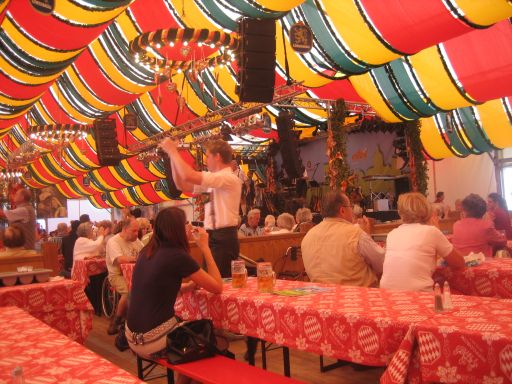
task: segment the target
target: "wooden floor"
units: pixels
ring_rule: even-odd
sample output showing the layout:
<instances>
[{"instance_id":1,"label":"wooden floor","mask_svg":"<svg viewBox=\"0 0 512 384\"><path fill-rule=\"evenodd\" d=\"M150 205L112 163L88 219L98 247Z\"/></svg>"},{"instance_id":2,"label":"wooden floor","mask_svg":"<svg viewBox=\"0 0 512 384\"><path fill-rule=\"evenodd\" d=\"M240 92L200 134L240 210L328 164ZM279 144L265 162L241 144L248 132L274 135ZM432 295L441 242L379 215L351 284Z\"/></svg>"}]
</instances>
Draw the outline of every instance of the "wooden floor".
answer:
<instances>
[{"instance_id":1,"label":"wooden floor","mask_svg":"<svg viewBox=\"0 0 512 384\"><path fill-rule=\"evenodd\" d=\"M292 377L307 383L320 384L367 384L378 383L384 369L382 368L374 368L364 371L355 371L352 367L348 366L341 367L325 373L321 373L319 369L319 357L316 355L298 351L290 350L291 372ZM111 362L136 376L136 361L134 356L130 351L120 352L114 346L114 336L107 335L106 330L109 322L103 317L94 316L93 327L85 344L86 347L92 350ZM268 352L267 357L268 369L275 372L282 374L282 349L272 351ZM245 342L242 340L230 342L230 350L235 353L237 360L243 360L243 356L245 352ZM151 380L151 383L158 384L162 384L167 383L165 379ZM261 367L261 354L258 349L256 365ZM165 372L161 369L161 373Z\"/></svg>"}]
</instances>

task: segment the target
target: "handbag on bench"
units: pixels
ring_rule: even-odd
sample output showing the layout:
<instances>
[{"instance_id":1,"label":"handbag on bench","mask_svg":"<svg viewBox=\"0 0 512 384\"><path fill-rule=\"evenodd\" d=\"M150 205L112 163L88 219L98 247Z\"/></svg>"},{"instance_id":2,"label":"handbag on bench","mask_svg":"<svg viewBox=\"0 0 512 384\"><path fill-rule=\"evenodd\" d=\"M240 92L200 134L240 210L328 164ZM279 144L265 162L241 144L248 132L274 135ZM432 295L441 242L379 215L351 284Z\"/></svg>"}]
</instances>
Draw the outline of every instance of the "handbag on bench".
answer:
<instances>
[{"instance_id":1,"label":"handbag on bench","mask_svg":"<svg viewBox=\"0 0 512 384\"><path fill-rule=\"evenodd\" d=\"M227 345L224 349L219 349L212 321L208 319L202 319L200 320L185 321L178 324L167 336L167 356L168 362L174 365L190 362L220 354L234 359L234 354L227 350Z\"/></svg>"}]
</instances>

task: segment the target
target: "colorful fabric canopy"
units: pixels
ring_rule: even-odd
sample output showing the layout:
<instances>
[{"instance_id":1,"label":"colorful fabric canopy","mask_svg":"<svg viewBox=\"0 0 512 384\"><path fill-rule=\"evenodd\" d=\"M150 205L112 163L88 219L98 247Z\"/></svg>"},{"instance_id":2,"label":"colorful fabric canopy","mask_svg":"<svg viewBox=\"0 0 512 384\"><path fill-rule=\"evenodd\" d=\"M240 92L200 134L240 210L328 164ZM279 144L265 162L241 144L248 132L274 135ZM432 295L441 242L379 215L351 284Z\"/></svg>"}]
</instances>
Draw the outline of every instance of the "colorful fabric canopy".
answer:
<instances>
[{"instance_id":1,"label":"colorful fabric canopy","mask_svg":"<svg viewBox=\"0 0 512 384\"><path fill-rule=\"evenodd\" d=\"M51 12L43 13L28 1L10 0L0 6L0 167L11 167L21 147L29 138L29 127L53 124L91 124L98 118L115 118L121 153L129 153L129 148L153 135L171 129L214 110L236 103L236 63L202 71L197 77L190 73L171 73L172 81L155 76L155 69L141 66L129 52L129 43L144 32L175 28L201 28L236 33L238 17L277 19L276 52L277 85L285 83L287 62L291 79L304 83L308 90L303 96L368 102L383 120L391 122L422 119L422 143L427 154L436 159L482 153L492 149L511 146L512 44L512 4L506 0L479 2L468 0L381 0L233 0L229 1L193 0L59 0ZM170 198L161 161L146 162L131 155L115 167L99 167L95 138L91 131L85 140L77 140L46 153L28 165L24 180L34 189L54 184L68 197L87 196L97 206L125 206L137 204L150 204ZM308 25L314 34L312 51L303 55L292 50L288 37L289 28L298 21ZM326 121L325 111L302 107L295 114L296 124L306 134ZM241 137L247 154L271 136L259 129ZM125 113L135 113L140 121L136 130L124 130L122 121ZM193 47L191 61L215 55L215 49ZM166 48L161 54L184 55L182 48ZM274 120L280 108L269 106L266 110ZM193 163L192 153L183 154ZM189 135L184 141L193 141L195 136Z\"/></svg>"}]
</instances>

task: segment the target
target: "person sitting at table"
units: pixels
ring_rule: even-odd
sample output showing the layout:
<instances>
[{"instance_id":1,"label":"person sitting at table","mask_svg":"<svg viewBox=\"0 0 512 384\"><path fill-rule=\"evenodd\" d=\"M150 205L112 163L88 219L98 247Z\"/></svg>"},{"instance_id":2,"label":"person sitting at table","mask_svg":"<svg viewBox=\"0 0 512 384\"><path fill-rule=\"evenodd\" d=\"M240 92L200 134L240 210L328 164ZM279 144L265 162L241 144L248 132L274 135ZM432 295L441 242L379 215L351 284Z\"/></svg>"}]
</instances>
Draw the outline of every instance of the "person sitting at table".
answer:
<instances>
[{"instance_id":1,"label":"person sitting at table","mask_svg":"<svg viewBox=\"0 0 512 384\"><path fill-rule=\"evenodd\" d=\"M454 223L453 230L452 243L459 252L463 255L467 255L471 252L477 253L482 252L487 257L493 257L493 247L501 247L506 246L507 240L505 236L496 230L492 221L484 217L487 210L487 205L484 199L476 194L471 194L462 200L462 219Z\"/></svg>"},{"instance_id":2,"label":"person sitting at table","mask_svg":"<svg viewBox=\"0 0 512 384\"><path fill-rule=\"evenodd\" d=\"M450 211L449 206L444 203L445 196L444 192L440 191L436 193L436 198L432 205L433 210L439 219L443 219L447 217Z\"/></svg>"},{"instance_id":3,"label":"person sitting at table","mask_svg":"<svg viewBox=\"0 0 512 384\"><path fill-rule=\"evenodd\" d=\"M306 272L312 282L329 283L352 286L373 287L378 286L378 278L382 273L382 268L384 257L384 250L374 242L361 226L353 224L353 218L352 207L348 196L340 192L330 192L324 197L322 214L325 219L309 230L303 239L301 244L302 256Z\"/></svg>"},{"instance_id":4,"label":"person sitting at table","mask_svg":"<svg viewBox=\"0 0 512 384\"><path fill-rule=\"evenodd\" d=\"M432 207L422 194L414 192L400 195L398 201L398 212L403 222L400 226L392 230L387 236L386 249L382 277L380 283L380 288L395 290L432 291L434 283L432 277L434 271L436 267L436 257L438 256L444 259L450 267L458 269L465 267L464 259L438 228L428 223L433 214Z\"/></svg>"},{"instance_id":5,"label":"person sitting at table","mask_svg":"<svg viewBox=\"0 0 512 384\"><path fill-rule=\"evenodd\" d=\"M68 225L66 223L62 222L58 224L56 230L50 234L48 241L51 242L58 244L58 254L63 253L61 252L62 240L63 238L68 235L69 231Z\"/></svg>"},{"instance_id":6,"label":"person sitting at table","mask_svg":"<svg viewBox=\"0 0 512 384\"><path fill-rule=\"evenodd\" d=\"M12 224L4 230L2 238L3 244L6 249L0 252L0 258L25 257L36 256L37 252L34 250L24 248L25 240L23 229L16 224Z\"/></svg>"},{"instance_id":7,"label":"person sitting at table","mask_svg":"<svg viewBox=\"0 0 512 384\"><path fill-rule=\"evenodd\" d=\"M293 227L293 232L296 232L305 233L315 225L312 221L313 217L311 210L308 208L300 208L296 210L295 218L296 224L294 228Z\"/></svg>"},{"instance_id":8,"label":"person sitting at table","mask_svg":"<svg viewBox=\"0 0 512 384\"><path fill-rule=\"evenodd\" d=\"M141 218L137 218L137 220L139 224L139 238L144 245L147 245L152 235L152 231L153 231L151 222L149 219L140 217Z\"/></svg>"},{"instance_id":9,"label":"person sitting at table","mask_svg":"<svg viewBox=\"0 0 512 384\"><path fill-rule=\"evenodd\" d=\"M278 216L278 217L276 221L277 226L275 230L269 233L272 235L290 233L296 223L294 217L289 213L283 213Z\"/></svg>"},{"instance_id":10,"label":"person sitting at table","mask_svg":"<svg viewBox=\"0 0 512 384\"><path fill-rule=\"evenodd\" d=\"M223 281L208 244L208 234L203 228L186 225L186 215L182 210L176 207L171 207L161 210L157 215L154 226L154 234L149 243L142 250L133 271L132 284L126 327L126 335L130 348L141 357L154 358L166 356L166 336L177 323L174 310L174 306L178 293L197 288L203 288L212 293L221 293L223 289ZM202 252L205 260L207 271L200 268L198 264L190 255L189 240L194 240ZM191 380L182 376L176 381L180 384L187 383ZM184 278L191 278L187 283L181 283Z\"/></svg>"},{"instance_id":11,"label":"person sitting at table","mask_svg":"<svg viewBox=\"0 0 512 384\"><path fill-rule=\"evenodd\" d=\"M261 211L258 209L251 209L247 215L247 223L241 225L237 234L242 237L248 237L259 236L264 234L264 230L259 224L260 219L261 215Z\"/></svg>"},{"instance_id":12,"label":"person sitting at table","mask_svg":"<svg viewBox=\"0 0 512 384\"><path fill-rule=\"evenodd\" d=\"M500 231L504 231L507 239L512 240L512 229L511 220L508 212L507 205L505 200L502 196L497 193L492 193L488 195L487 204L488 212L491 219L493 220L496 230Z\"/></svg>"},{"instance_id":13,"label":"person sitting at table","mask_svg":"<svg viewBox=\"0 0 512 384\"><path fill-rule=\"evenodd\" d=\"M64 269L61 273L61 275L67 278L71 278L71 271L73 263L73 256L74 248L76 241L78 237L76 233L79 225L81 224L79 220L73 220L70 227L71 227L70 231L67 236L63 237L61 247L62 254L64 259Z\"/></svg>"},{"instance_id":14,"label":"person sitting at table","mask_svg":"<svg viewBox=\"0 0 512 384\"><path fill-rule=\"evenodd\" d=\"M103 227L104 235L104 236L99 255L101 257L105 257L106 255L106 245L110 239L110 238L114 236L113 229L114 225L113 224L110 220L104 220L97 223L98 230Z\"/></svg>"},{"instance_id":15,"label":"person sitting at table","mask_svg":"<svg viewBox=\"0 0 512 384\"><path fill-rule=\"evenodd\" d=\"M264 234L267 234L274 231L276 228L276 219L274 215L270 214L269 214L265 217L264 224Z\"/></svg>"},{"instance_id":16,"label":"person sitting at table","mask_svg":"<svg viewBox=\"0 0 512 384\"><path fill-rule=\"evenodd\" d=\"M108 228L106 231L105 227L99 227L96 240L93 240L93 226L91 222L84 222L79 225L77 229L77 239L73 251L73 261L78 260L88 259L100 256L103 242L104 236L108 234Z\"/></svg>"},{"instance_id":17,"label":"person sitting at table","mask_svg":"<svg viewBox=\"0 0 512 384\"><path fill-rule=\"evenodd\" d=\"M151 232L151 226L150 222L147 218L141 217L136 218L136 219L139 225L138 239L142 241L142 239L150 230Z\"/></svg>"},{"instance_id":18,"label":"person sitting at table","mask_svg":"<svg viewBox=\"0 0 512 384\"><path fill-rule=\"evenodd\" d=\"M128 286L120 268L120 264L127 263L134 263L137 259L138 254L143 247L142 243L138 238L138 222L133 216L129 216L120 222L121 231L115 235L108 241L106 249L106 263L108 271L108 277L110 285L120 294L120 299L118 303L115 316L112 317L107 332L110 336L119 332L119 325L121 325L126 314L128 302Z\"/></svg>"}]
</instances>

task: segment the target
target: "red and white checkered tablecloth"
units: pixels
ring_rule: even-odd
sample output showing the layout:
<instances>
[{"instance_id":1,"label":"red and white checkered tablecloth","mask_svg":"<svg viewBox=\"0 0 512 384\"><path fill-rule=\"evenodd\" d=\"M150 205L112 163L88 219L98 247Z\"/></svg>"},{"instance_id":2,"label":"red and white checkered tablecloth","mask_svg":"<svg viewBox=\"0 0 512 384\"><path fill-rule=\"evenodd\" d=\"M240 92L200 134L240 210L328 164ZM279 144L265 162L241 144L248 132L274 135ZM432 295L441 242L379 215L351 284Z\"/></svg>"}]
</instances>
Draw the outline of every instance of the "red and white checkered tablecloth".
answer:
<instances>
[{"instance_id":1,"label":"red and white checkered tablecloth","mask_svg":"<svg viewBox=\"0 0 512 384\"><path fill-rule=\"evenodd\" d=\"M433 276L434 280L442 285L447 280L453 292L460 294L475 296L504 298L505 299L512 299L512 259L504 258L498 259L488 259L479 266L472 267L468 267L463 270L453 270L447 267L437 268Z\"/></svg>"},{"instance_id":2,"label":"red and white checkered tablecloth","mask_svg":"<svg viewBox=\"0 0 512 384\"><path fill-rule=\"evenodd\" d=\"M424 383L431 382L477 384L483 383L492 384L501 384L512 383L512 301L489 298L473 298L460 301L461 296L457 296L454 310L436 315L430 319L415 324L410 330L381 379L381 384L404 383Z\"/></svg>"},{"instance_id":3,"label":"red and white checkered tablecloth","mask_svg":"<svg viewBox=\"0 0 512 384\"><path fill-rule=\"evenodd\" d=\"M387 364L392 355L398 348L411 325L434 316L433 295L415 292L397 292L357 287L348 287L279 280L276 284L276 290L310 286L326 287L328 291L303 296L293 297L258 293L256 286L256 279L249 279L248 287L243 289L233 289L229 284L225 284L223 293L219 295L200 290L185 294L177 300L175 307L177 315L187 319L211 318L218 327L293 348L368 365L383 366Z\"/></svg>"},{"instance_id":4,"label":"red and white checkered tablecloth","mask_svg":"<svg viewBox=\"0 0 512 384\"><path fill-rule=\"evenodd\" d=\"M118 384L135 384L143 382L125 371L47 326L39 320L31 316L19 308L13 307L2 307L0 311L0 362L0 383L11 383L11 371L18 366L23 368L25 382L30 383L73 383L87 384L91 383Z\"/></svg>"},{"instance_id":5,"label":"red and white checkered tablecloth","mask_svg":"<svg viewBox=\"0 0 512 384\"><path fill-rule=\"evenodd\" d=\"M71 279L80 282L84 290L86 288L90 281L89 277L95 275L105 272L107 269L106 264L106 260L103 258L92 258L94 259L80 260L76 260L73 262L73 266L71 274Z\"/></svg>"},{"instance_id":6,"label":"red and white checkered tablecloth","mask_svg":"<svg viewBox=\"0 0 512 384\"><path fill-rule=\"evenodd\" d=\"M61 280L62 281L13 286L0 288L0 307L11 306L19 307L70 338L80 343L85 341L89 332L92 327L92 317L93 309L83 290L82 286L78 282L70 280Z\"/></svg>"}]
</instances>

